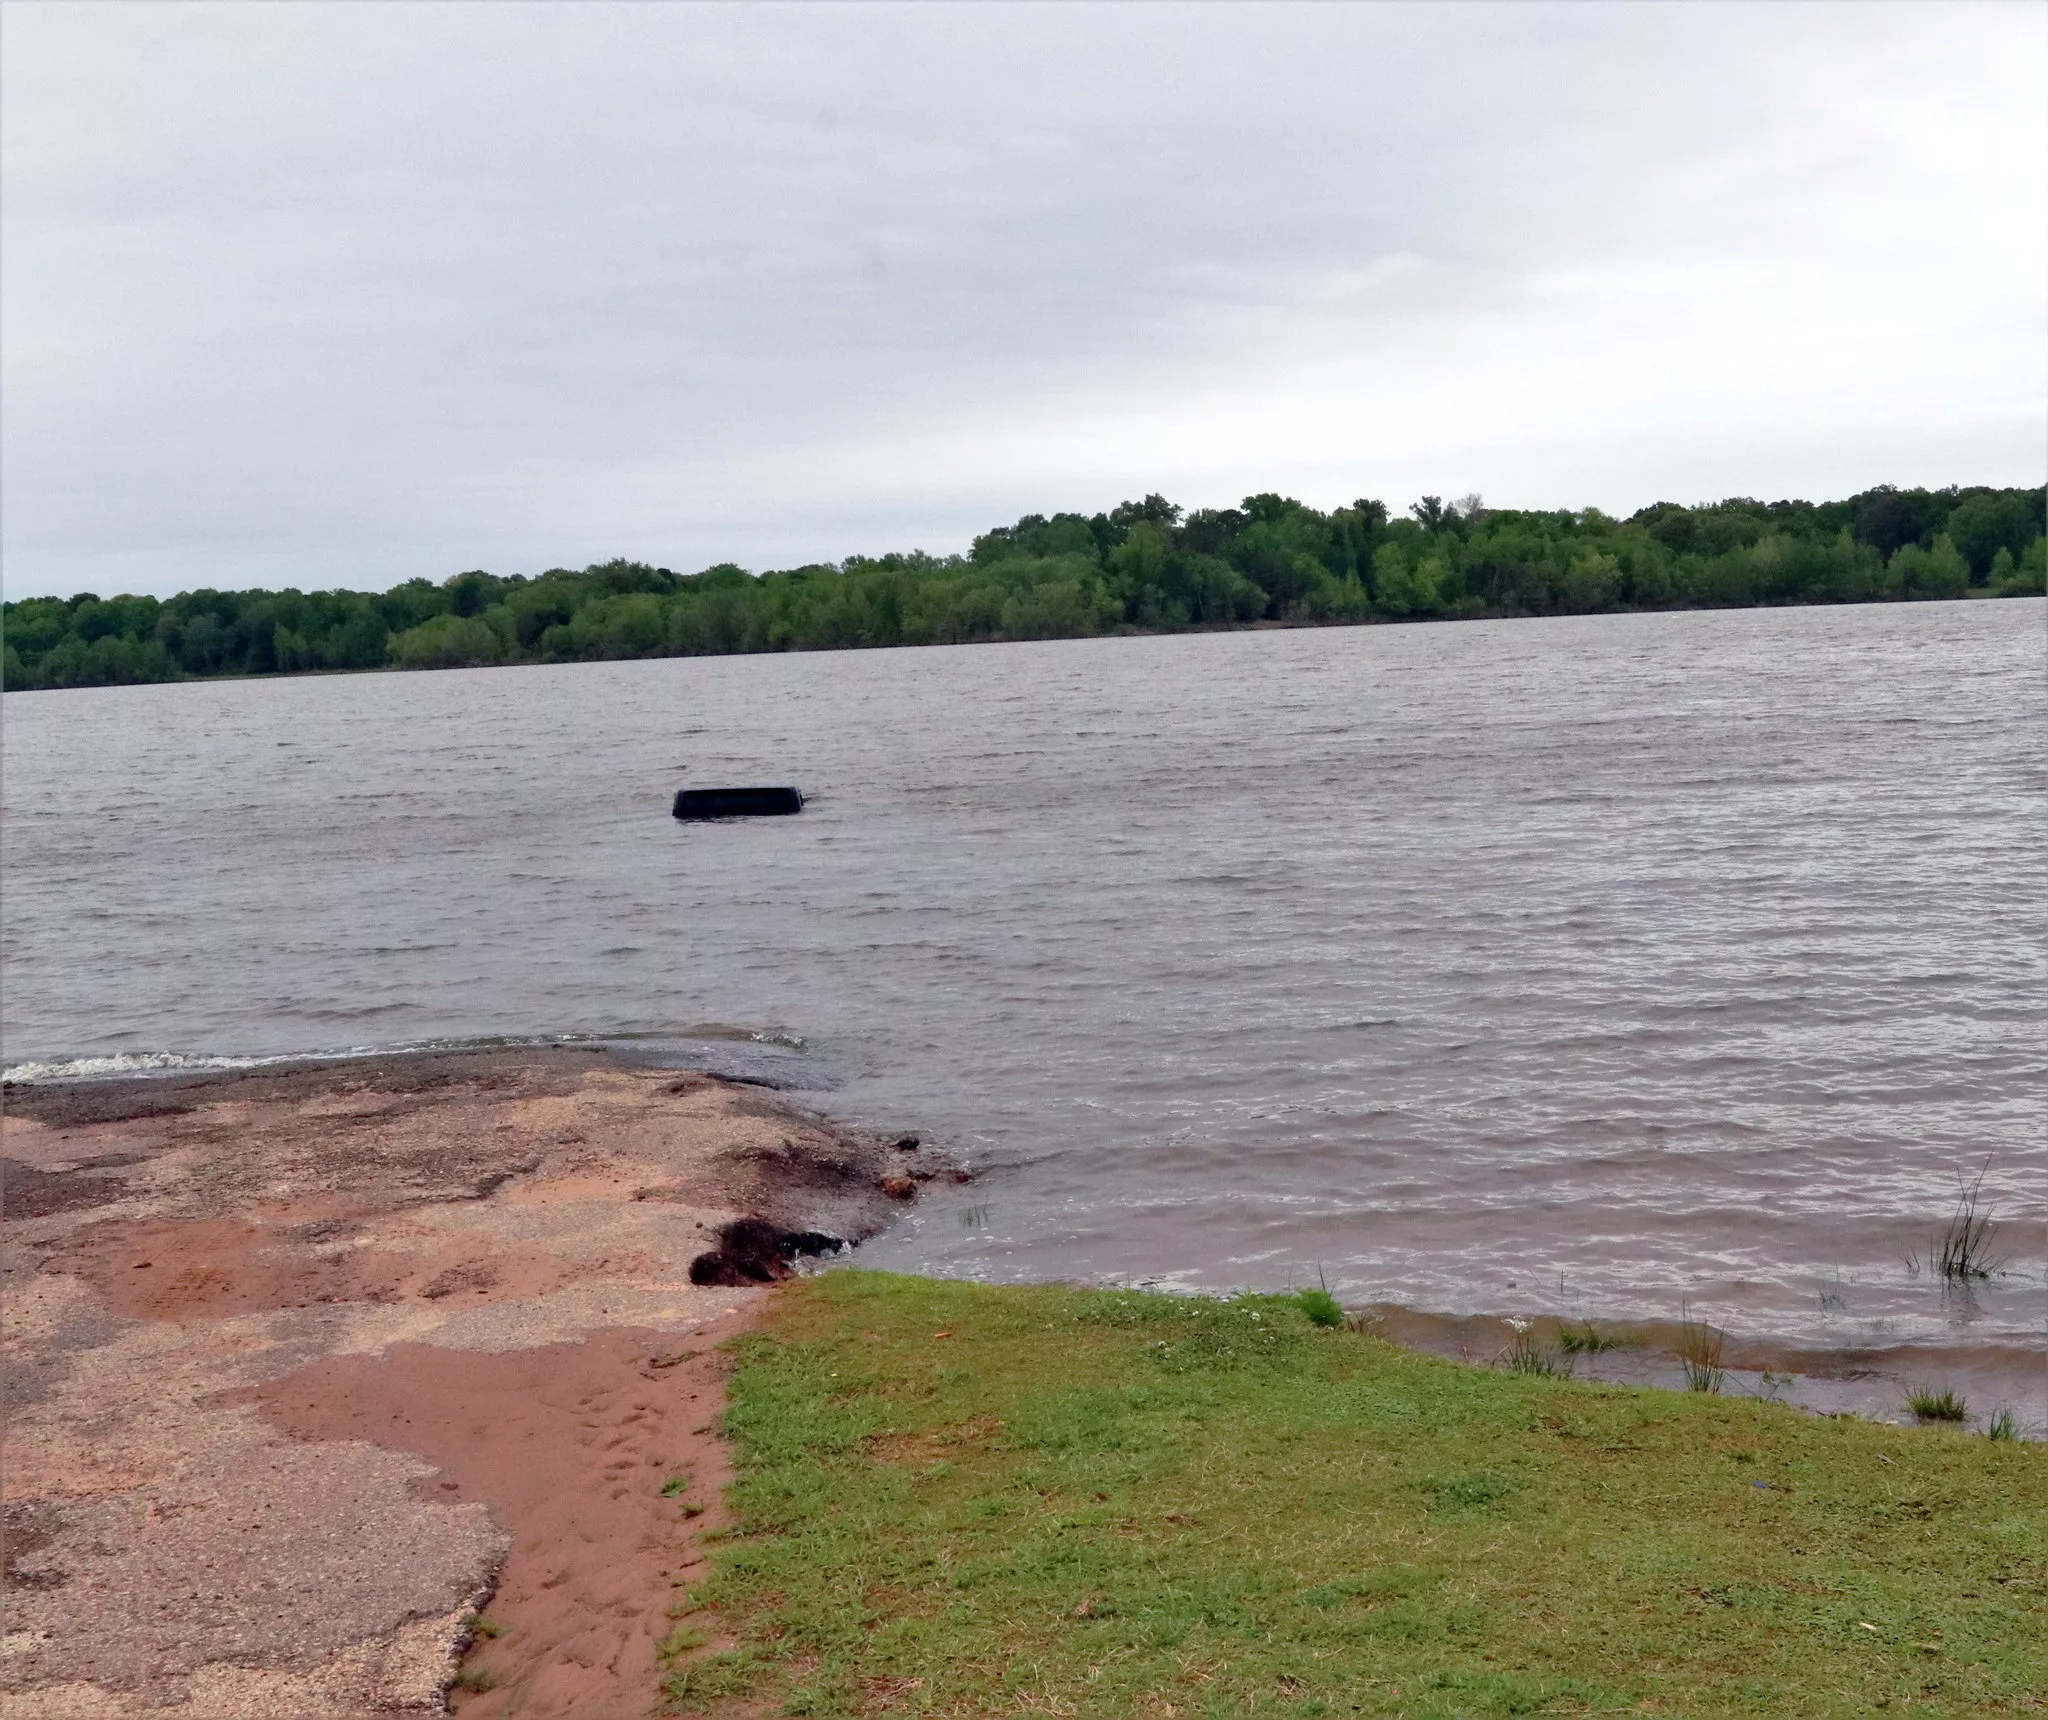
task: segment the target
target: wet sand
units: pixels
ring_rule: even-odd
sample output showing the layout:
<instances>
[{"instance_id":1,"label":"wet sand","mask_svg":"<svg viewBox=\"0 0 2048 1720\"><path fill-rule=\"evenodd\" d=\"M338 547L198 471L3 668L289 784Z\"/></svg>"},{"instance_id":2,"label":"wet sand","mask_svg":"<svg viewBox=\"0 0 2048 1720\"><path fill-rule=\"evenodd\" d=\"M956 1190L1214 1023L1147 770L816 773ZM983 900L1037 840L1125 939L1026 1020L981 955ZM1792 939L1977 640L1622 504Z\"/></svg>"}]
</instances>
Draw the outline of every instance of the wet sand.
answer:
<instances>
[{"instance_id":1,"label":"wet sand","mask_svg":"<svg viewBox=\"0 0 2048 1720\"><path fill-rule=\"evenodd\" d=\"M441 1712L478 1608L504 1633L477 1643L457 1709L467 1716L644 1716L654 1698L668 1594L692 1572L724 1480L717 1343L747 1324L767 1293L761 1236L802 1231L853 1240L877 1233L923 1181L953 1172L931 1151L841 1129L756 1088L555 1050L407 1055L153 1080L22 1088L7 1094L5 1256L7 1630L0 1640L0 1715L16 1720L165 1713L203 1720L335 1720ZM709 1270L722 1228L748 1218L772 1228Z\"/></svg>"}]
</instances>

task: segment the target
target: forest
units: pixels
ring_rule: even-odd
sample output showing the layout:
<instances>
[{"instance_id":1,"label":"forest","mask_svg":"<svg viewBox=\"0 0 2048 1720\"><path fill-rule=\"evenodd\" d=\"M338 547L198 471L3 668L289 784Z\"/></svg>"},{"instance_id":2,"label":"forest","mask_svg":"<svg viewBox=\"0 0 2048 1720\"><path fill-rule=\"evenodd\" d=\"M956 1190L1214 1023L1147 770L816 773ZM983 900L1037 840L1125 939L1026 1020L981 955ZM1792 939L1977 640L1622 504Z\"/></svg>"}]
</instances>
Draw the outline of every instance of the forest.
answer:
<instances>
[{"instance_id":1,"label":"forest","mask_svg":"<svg viewBox=\"0 0 2048 1720\"><path fill-rule=\"evenodd\" d=\"M1882 487L1836 502L1730 500L1691 506L1663 502L1620 520L1597 511L1490 510L1479 497L1424 497L1399 516L1372 499L1324 512L1277 494L1250 495L1236 508L1186 511L1154 494L1098 514L1034 514L976 537L968 554L895 553L761 573L725 563L687 574L623 558L530 576L464 571L437 583L420 577L381 592L195 589L168 599L87 593L4 604L4 686L25 689L387 668L421 669L689 655L1063 638L1200 629L1589 614L1627 611L2041 595L2048 586L2043 489Z\"/></svg>"}]
</instances>

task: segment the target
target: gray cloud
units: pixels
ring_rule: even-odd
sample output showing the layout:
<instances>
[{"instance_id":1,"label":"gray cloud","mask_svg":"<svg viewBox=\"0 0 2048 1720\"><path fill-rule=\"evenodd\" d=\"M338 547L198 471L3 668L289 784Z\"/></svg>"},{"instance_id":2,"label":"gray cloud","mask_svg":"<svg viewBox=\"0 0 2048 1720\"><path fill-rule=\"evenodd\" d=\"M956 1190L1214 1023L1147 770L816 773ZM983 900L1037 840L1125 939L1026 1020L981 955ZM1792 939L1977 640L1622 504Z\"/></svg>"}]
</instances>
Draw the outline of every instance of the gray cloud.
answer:
<instances>
[{"instance_id":1,"label":"gray cloud","mask_svg":"<svg viewBox=\"0 0 2048 1720\"><path fill-rule=\"evenodd\" d=\"M2047 13L2009 6L1313 6L15 5L5 13L6 552L11 592L288 583L371 586L478 565L509 573L625 552L684 569L731 557L758 566L919 544L941 550L1027 508L1096 508L1153 488L1195 505L1278 487L1317 502L1479 488L1501 504L1634 506L1660 497L1845 492L1873 482L2040 481L2043 459Z\"/></svg>"}]
</instances>

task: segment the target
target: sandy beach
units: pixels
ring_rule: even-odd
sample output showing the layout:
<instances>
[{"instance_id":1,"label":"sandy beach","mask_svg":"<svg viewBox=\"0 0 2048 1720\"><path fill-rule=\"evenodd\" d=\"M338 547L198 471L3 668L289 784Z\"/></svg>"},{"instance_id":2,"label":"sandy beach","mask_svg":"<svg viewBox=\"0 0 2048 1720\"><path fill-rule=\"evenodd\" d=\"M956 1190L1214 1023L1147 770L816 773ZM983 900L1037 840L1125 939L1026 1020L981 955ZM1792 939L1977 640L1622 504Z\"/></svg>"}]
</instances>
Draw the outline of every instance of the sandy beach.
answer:
<instances>
[{"instance_id":1,"label":"sandy beach","mask_svg":"<svg viewBox=\"0 0 2048 1720\"><path fill-rule=\"evenodd\" d=\"M180 1077L16 1088L6 1096L6 1633L0 1644L0 1714L18 1720L166 1713L206 1720L343 1720L401 1714L644 1716L654 1699L667 1596L698 1568L702 1534L721 1523L720 1340L744 1327L803 1252L876 1234L926 1180L960 1174L930 1148L844 1130L759 1089L577 1050L411 1054ZM493 1624L449 1689L485 1604Z\"/></svg>"}]
</instances>

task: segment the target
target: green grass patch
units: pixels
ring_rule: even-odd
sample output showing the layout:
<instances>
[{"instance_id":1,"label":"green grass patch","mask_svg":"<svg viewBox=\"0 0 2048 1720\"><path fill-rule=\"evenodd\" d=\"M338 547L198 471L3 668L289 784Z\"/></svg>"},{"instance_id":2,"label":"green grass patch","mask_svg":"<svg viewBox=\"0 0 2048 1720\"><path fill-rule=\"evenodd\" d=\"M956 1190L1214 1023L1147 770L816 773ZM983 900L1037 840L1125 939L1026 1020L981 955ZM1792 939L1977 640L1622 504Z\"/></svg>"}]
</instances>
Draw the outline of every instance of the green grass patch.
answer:
<instances>
[{"instance_id":1,"label":"green grass patch","mask_svg":"<svg viewBox=\"0 0 2048 1720\"><path fill-rule=\"evenodd\" d=\"M1568 1354L1594 1354L1633 1346L1633 1338L1600 1327L1590 1320L1574 1323L1567 1322L1561 1325L1558 1334L1559 1347Z\"/></svg>"},{"instance_id":2,"label":"green grass patch","mask_svg":"<svg viewBox=\"0 0 2048 1720\"><path fill-rule=\"evenodd\" d=\"M666 1684L674 1713L1134 1716L1473 1716L1641 1711L1666 1716L2035 1713L2048 1672L2048 1462L2028 1443L1817 1418L1756 1400L1576 1384L1555 1377L1461 1366L1313 1322L1298 1298L1184 1299L1149 1294L979 1286L839 1270L779 1291L769 1328L737 1343L727 1418L738 1470L711 1578L687 1598L735 1649L677 1661Z\"/></svg>"},{"instance_id":3,"label":"green grass patch","mask_svg":"<svg viewBox=\"0 0 2048 1720\"><path fill-rule=\"evenodd\" d=\"M1939 1421L1962 1423L1967 1421L1969 1412L1965 1400L1951 1389L1938 1391L1928 1388L1912 1390L1908 1395L1908 1406L1918 1422Z\"/></svg>"},{"instance_id":4,"label":"green grass patch","mask_svg":"<svg viewBox=\"0 0 2048 1720\"><path fill-rule=\"evenodd\" d=\"M1528 1330L1518 1330L1512 1342L1501 1358L1501 1365L1512 1372L1549 1378L1569 1378L1574 1374L1576 1352L1562 1346L1555 1348L1545 1346Z\"/></svg>"}]
</instances>

